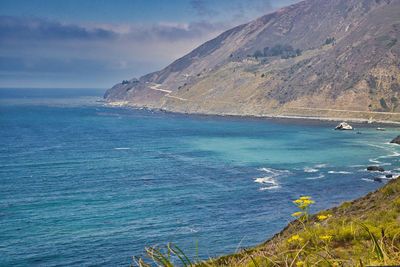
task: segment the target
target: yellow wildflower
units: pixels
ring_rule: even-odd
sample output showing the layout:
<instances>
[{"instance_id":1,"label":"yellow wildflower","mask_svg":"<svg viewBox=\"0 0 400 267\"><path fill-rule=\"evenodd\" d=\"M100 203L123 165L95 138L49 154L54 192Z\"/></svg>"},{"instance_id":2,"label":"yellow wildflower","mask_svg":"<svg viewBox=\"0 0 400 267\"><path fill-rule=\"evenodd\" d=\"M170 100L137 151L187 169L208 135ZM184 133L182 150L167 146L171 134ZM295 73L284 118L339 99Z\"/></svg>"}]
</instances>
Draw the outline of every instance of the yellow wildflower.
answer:
<instances>
[{"instance_id":1,"label":"yellow wildflower","mask_svg":"<svg viewBox=\"0 0 400 267\"><path fill-rule=\"evenodd\" d=\"M304 208L308 206L308 204L303 204L298 206L300 207L298 208Z\"/></svg>"},{"instance_id":2,"label":"yellow wildflower","mask_svg":"<svg viewBox=\"0 0 400 267\"><path fill-rule=\"evenodd\" d=\"M298 200L293 201L293 203L298 204L304 203L302 202L304 201L300 199L296 199Z\"/></svg>"},{"instance_id":3,"label":"yellow wildflower","mask_svg":"<svg viewBox=\"0 0 400 267\"><path fill-rule=\"evenodd\" d=\"M335 266L339 266L339 263L337 262L335 262L331 265Z\"/></svg>"},{"instance_id":4,"label":"yellow wildflower","mask_svg":"<svg viewBox=\"0 0 400 267\"><path fill-rule=\"evenodd\" d=\"M319 220L323 220L329 217L326 216L324 215L319 215L318 218Z\"/></svg>"},{"instance_id":5,"label":"yellow wildflower","mask_svg":"<svg viewBox=\"0 0 400 267\"><path fill-rule=\"evenodd\" d=\"M304 239L302 238L297 234L298 235L294 235L287 241L290 242L297 241L301 241Z\"/></svg>"},{"instance_id":6,"label":"yellow wildflower","mask_svg":"<svg viewBox=\"0 0 400 267\"><path fill-rule=\"evenodd\" d=\"M312 198L308 196L306 197L300 197L301 200L308 200Z\"/></svg>"},{"instance_id":7,"label":"yellow wildflower","mask_svg":"<svg viewBox=\"0 0 400 267\"><path fill-rule=\"evenodd\" d=\"M328 219L329 218L333 216L330 214L327 215Z\"/></svg>"},{"instance_id":8,"label":"yellow wildflower","mask_svg":"<svg viewBox=\"0 0 400 267\"><path fill-rule=\"evenodd\" d=\"M375 266L377 266L381 263L380 262L376 260L371 263L371 264Z\"/></svg>"},{"instance_id":9,"label":"yellow wildflower","mask_svg":"<svg viewBox=\"0 0 400 267\"><path fill-rule=\"evenodd\" d=\"M314 201L310 200L304 200L304 203L307 204L311 204L316 203Z\"/></svg>"},{"instance_id":10,"label":"yellow wildflower","mask_svg":"<svg viewBox=\"0 0 400 267\"><path fill-rule=\"evenodd\" d=\"M331 239L333 237L330 235L322 235L324 236L320 236L319 235L320 239L327 240Z\"/></svg>"},{"instance_id":11,"label":"yellow wildflower","mask_svg":"<svg viewBox=\"0 0 400 267\"><path fill-rule=\"evenodd\" d=\"M297 213L293 213L292 216L302 216L303 212L295 212Z\"/></svg>"},{"instance_id":12,"label":"yellow wildflower","mask_svg":"<svg viewBox=\"0 0 400 267\"><path fill-rule=\"evenodd\" d=\"M296 266L300 266L304 265L304 262L302 261L298 261L296 264Z\"/></svg>"}]
</instances>

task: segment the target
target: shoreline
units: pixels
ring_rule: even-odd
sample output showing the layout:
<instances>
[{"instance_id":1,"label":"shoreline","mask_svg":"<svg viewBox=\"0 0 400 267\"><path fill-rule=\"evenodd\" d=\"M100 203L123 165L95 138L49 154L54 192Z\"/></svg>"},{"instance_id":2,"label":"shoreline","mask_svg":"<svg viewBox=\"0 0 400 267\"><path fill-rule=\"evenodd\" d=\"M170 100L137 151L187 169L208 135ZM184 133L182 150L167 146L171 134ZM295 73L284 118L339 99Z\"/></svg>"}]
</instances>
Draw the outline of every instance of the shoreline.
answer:
<instances>
[{"instance_id":1,"label":"shoreline","mask_svg":"<svg viewBox=\"0 0 400 267\"><path fill-rule=\"evenodd\" d=\"M350 243L348 239L349 232L345 232L345 225L350 226L352 229L358 225L351 223L359 221L359 217L363 216L362 222L372 224L371 222L380 225L386 224L385 232L390 227L395 229L396 226L383 222L379 211L393 211L395 207L394 203L398 197L398 191L400 188L400 176L394 177L376 189L367 193L360 197L343 202L341 204L324 209L308 215L309 221L315 225L309 227L321 229L327 232L331 229L335 229L335 233L334 238L339 239L336 243L337 247L329 247L330 251L341 253L341 257L336 255L339 261L348 263L353 262L348 266L353 266L361 260L360 256L351 249L361 243L361 239L352 233L353 240L359 240L359 244ZM229 262L244 262L253 262L256 257L260 261L260 255L267 255L266 260L269 261L271 257L279 255L277 248L292 236L298 235L308 238L303 234L306 226L297 218L289 222L279 231L265 241L256 245L244 248L234 253L220 256L208 262L216 263L216 266L224 266ZM320 228L321 221L326 219L328 214L328 220ZM369 260L368 255L363 255L363 261ZM382 229L382 237L377 237L381 240L385 237ZM319 215L325 215L325 218L320 219ZM385 264L385 266L400 266L397 265ZM342 251L336 249L342 247ZM340 223L333 220L340 220ZM283 255L290 255L287 252ZM364 248L369 248L369 244ZM309 243L307 242L302 249ZM396 264L399 259L397 258ZM346 220L351 222L345 222ZM385 238L391 238L390 236Z\"/></svg>"},{"instance_id":2,"label":"shoreline","mask_svg":"<svg viewBox=\"0 0 400 267\"><path fill-rule=\"evenodd\" d=\"M166 110L161 108L137 107L139 106L130 105L126 103L114 102L107 102L102 106L106 107L132 109L142 111L158 112L166 114L181 115L205 118L209 118L223 120L257 121L264 121L282 124L286 124L310 126L331 126L335 127L340 122L349 122L354 128L358 127L363 128L392 127L400 127L400 122L394 121L373 120L371 123L368 119L348 118L320 117L288 115L251 115L229 114L196 113L189 113Z\"/></svg>"}]
</instances>

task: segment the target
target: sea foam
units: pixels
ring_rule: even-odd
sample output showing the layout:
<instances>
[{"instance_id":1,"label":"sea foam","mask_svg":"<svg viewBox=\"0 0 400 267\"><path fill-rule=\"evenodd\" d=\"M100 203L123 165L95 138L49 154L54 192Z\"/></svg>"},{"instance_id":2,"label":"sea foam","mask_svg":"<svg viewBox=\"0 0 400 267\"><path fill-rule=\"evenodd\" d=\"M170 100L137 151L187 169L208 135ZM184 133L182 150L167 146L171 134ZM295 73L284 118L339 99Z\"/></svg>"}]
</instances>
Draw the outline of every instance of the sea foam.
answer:
<instances>
[{"instance_id":1,"label":"sea foam","mask_svg":"<svg viewBox=\"0 0 400 267\"><path fill-rule=\"evenodd\" d=\"M304 172L309 173L314 173L319 171L320 170L309 167L305 167L304 170Z\"/></svg>"},{"instance_id":2,"label":"sea foam","mask_svg":"<svg viewBox=\"0 0 400 267\"><path fill-rule=\"evenodd\" d=\"M305 179L307 180L316 180L324 178L326 176L323 174L321 174L315 177L309 177Z\"/></svg>"},{"instance_id":3,"label":"sea foam","mask_svg":"<svg viewBox=\"0 0 400 267\"><path fill-rule=\"evenodd\" d=\"M351 172L343 171L328 171L329 174L351 174Z\"/></svg>"},{"instance_id":4,"label":"sea foam","mask_svg":"<svg viewBox=\"0 0 400 267\"><path fill-rule=\"evenodd\" d=\"M284 177L290 174L291 172L287 170L280 170L269 168L260 168L262 169L257 169L264 172L268 174L267 176L256 178L254 178L254 182L259 183L263 185L264 186L258 189L261 191L268 190L277 189L281 187L277 181L276 178L280 177Z\"/></svg>"}]
</instances>

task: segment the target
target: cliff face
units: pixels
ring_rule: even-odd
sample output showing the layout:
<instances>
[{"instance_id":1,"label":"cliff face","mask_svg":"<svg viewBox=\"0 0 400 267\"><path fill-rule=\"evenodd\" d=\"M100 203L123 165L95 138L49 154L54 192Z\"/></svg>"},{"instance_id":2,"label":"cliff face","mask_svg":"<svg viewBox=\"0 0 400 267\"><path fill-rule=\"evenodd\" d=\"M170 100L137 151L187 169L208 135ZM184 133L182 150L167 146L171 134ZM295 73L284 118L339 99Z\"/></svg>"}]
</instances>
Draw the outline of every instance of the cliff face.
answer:
<instances>
[{"instance_id":1,"label":"cliff face","mask_svg":"<svg viewBox=\"0 0 400 267\"><path fill-rule=\"evenodd\" d=\"M143 76L138 80L134 79L124 84L117 84L106 92L105 99L111 103L160 108L171 111L190 113L223 114L269 116L283 115L290 116L343 117L390 120L400 121L400 46L398 41L400 37L400 0L307 0L287 7L225 32L216 38L205 43L160 71Z\"/></svg>"}]
</instances>

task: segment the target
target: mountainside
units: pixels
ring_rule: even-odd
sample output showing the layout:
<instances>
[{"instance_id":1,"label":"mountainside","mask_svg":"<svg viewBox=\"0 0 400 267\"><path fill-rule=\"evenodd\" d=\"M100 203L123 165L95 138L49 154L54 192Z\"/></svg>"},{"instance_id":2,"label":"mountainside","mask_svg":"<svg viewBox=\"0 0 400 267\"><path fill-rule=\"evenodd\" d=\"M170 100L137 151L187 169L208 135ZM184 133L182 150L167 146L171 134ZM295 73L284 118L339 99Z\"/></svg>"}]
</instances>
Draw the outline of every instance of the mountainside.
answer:
<instances>
[{"instance_id":1,"label":"mountainside","mask_svg":"<svg viewBox=\"0 0 400 267\"><path fill-rule=\"evenodd\" d=\"M400 121L400 45L398 41L400 29L400 0L306 0L226 31L216 38L205 43L160 71L118 84L106 92L105 99L113 105L128 105L140 107L159 108L170 111L189 113L270 116L299 116L370 119Z\"/></svg>"},{"instance_id":2,"label":"mountainside","mask_svg":"<svg viewBox=\"0 0 400 267\"><path fill-rule=\"evenodd\" d=\"M344 202L340 205L311 215L308 210L314 203L311 196L303 196L293 201L293 212L292 217L297 219L292 221L281 231L263 243L251 248L244 248L233 254L209 259L206 263L199 260L192 262L180 248L171 243L164 246L157 244L154 248L147 247L142 258L134 257L135 266L152 266L151 260L155 265L168 267L175 266L224 267L228 266L233 267L244 266L248 267L265 266L359 266L400 266L400 177L392 179L378 189L350 202Z\"/></svg>"},{"instance_id":3,"label":"mountainside","mask_svg":"<svg viewBox=\"0 0 400 267\"><path fill-rule=\"evenodd\" d=\"M282 231L265 242L255 247L230 255L221 257L204 266L314 266L399 266L400 260L399 240L400 222L400 177L391 180L377 190L350 202L344 202L339 206L310 215L306 221L303 216L289 223Z\"/></svg>"}]
</instances>

